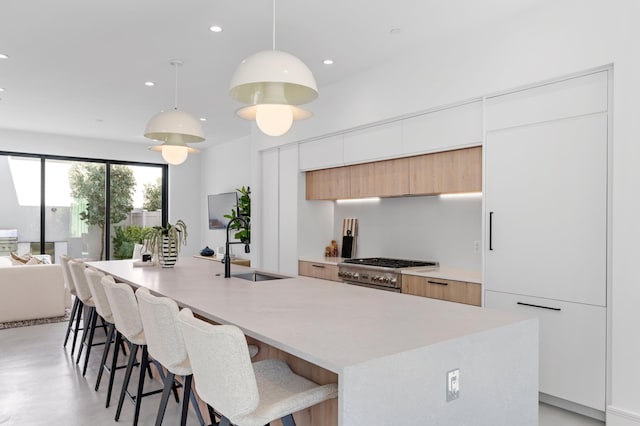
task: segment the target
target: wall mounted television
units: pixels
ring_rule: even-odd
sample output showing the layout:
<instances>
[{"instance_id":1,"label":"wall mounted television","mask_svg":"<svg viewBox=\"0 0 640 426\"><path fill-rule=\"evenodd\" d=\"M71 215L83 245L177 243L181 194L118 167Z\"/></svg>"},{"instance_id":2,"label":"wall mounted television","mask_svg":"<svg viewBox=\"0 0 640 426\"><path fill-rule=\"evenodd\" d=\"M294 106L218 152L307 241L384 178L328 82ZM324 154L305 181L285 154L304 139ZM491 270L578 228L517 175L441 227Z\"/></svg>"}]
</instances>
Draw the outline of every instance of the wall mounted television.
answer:
<instances>
[{"instance_id":1,"label":"wall mounted television","mask_svg":"<svg viewBox=\"0 0 640 426\"><path fill-rule=\"evenodd\" d=\"M223 216L231 214L231 210L236 210L238 202L237 196L237 192L227 192L229 193L224 193L208 195L208 215L209 229L226 229L229 220Z\"/></svg>"}]
</instances>

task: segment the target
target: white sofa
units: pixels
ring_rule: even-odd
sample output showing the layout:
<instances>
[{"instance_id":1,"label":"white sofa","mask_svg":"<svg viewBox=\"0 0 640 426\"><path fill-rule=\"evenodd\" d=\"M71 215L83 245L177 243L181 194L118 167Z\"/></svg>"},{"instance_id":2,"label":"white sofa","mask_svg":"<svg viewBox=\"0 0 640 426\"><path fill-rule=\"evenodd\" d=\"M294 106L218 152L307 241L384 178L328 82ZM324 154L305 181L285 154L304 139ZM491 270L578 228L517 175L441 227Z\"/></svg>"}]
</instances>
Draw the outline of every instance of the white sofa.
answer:
<instances>
[{"instance_id":1,"label":"white sofa","mask_svg":"<svg viewBox=\"0 0 640 426\"><path fill-rule=\"evenodd\" d=\"M0 267L0 322L16 321L63 316L65 312L65 289L63 273L61 265L53 264L39 264L37 265L29 265Z\"/></svg>"}]
</instances>

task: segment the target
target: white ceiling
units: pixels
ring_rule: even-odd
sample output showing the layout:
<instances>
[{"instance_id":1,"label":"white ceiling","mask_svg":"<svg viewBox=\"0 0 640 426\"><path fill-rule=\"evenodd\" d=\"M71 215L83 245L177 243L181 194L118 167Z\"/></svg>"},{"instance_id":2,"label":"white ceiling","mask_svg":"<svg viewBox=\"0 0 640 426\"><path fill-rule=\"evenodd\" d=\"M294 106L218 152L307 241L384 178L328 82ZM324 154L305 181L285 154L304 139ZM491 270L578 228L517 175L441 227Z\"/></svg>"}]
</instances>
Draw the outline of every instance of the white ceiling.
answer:
<instances>
[{"instance_id":1,"label":"white ceiling","mask_svg":"<svg viewBox=\"0 0 640 426\"><path fill-rule=\"evenodd\" d=\"M0 52L10 57L0 61L0 113L0 128L13 129L149 143L142 135L148 119L158 111L173 107L175 74L169 60L178 59L185 63L179 72L179 108L195 116L207 118L204 129L208 145L246 135L250 130L249 124L233 113L240 105L230 99L227 92L231 75L242 59L258 51L270 49L272 40L272 0L1 0L0 5ZM314 74L322 97L322 87L377 64L435 42L446 43L453 33L481 31L484 26L524 13L539 0L276 0L276 48L296 55L308 65ZM220 33L209 32L210 25L221 25L225 30ZM336 63L330 67L321 63L324 58L332 58ZM144 81L155 81L156 87L145 87ZM399 34L389 34L394 27L400 29Z\"/></svg>"}]
</instances>

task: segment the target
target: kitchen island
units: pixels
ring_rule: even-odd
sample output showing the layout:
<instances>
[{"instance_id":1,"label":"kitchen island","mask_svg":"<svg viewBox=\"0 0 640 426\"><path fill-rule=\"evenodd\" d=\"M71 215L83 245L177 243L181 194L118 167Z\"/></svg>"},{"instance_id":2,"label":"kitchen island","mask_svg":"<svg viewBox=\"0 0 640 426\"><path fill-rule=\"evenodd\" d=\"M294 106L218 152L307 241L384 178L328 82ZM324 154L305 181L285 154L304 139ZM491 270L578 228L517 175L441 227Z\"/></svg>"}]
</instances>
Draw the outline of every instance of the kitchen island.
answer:
<instances>
[{"instance_id":1,"label":"kitchen island","mask_svg":"<svg viewBox=\"0 0 640 426\"><path fill-rule=\"evenodd\" d=\"M538 356L537 321L511 313L369 289L305 277L256 282L235 278L224 279L223 264L182 256L174 268L134 267L131 261L90 262L89 264L135 287L144 286L155 294L170 297L180 305L215 323L237 325L251 339L260 344L262 356L287 354L304 362L293 369L318 382L337 378L339 389L336 413L330 403L319 412L302 417L297 425L436 425L459 424L495 426L517 424L525 426L538 425ZM459 399L447 402L447 372L459 368ZM231 273L246 272L247 268L234 266Z\"/></svg>"}]
</instances>

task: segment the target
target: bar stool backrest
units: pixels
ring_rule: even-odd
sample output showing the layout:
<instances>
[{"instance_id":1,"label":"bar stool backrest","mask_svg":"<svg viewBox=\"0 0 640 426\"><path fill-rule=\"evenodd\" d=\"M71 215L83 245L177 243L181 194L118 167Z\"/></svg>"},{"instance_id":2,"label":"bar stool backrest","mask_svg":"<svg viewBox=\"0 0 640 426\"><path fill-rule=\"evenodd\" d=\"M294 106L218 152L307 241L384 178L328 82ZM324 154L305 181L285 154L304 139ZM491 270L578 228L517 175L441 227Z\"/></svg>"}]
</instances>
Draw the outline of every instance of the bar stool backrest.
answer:
<instances>
[{"instance_id":1,"label":"bar stool backrest","mask_svg":"<svg viewBox=\"0 0 640 426\"><path fill-rule=\"evenodd\" d=\"M84 271L85 271L86 267L85 263L80 261L70 260L68 264L73 282L76 290L77 295L84 304L88 304L89 306L93 306L93 301L90 302L91 297L91 293L89 288Z\"/></svg>"},{"instance_id":2,"label":"bar stool backrest","mask_svg":"<svg viewBox=\"0 0 640 426\"><path fill-rule=\"evenodd\" d=\"M188 356L182 333L178 325L178 317L179 307L171 298L154 296L145 288L140 287L136 290L135 294L137 298L140 316L143 324L149 354L169 370L176 373L176 369L180 369L180 375L190 374L190 367L185 371L185 362L188 366Z\"/></svg>"},{"instance_id":3,"label":"bar stool backrest","mask_svg":"<svg viewBox=\"0 0 640 426\"><path fill-rule=\"evenodd\" d=\"M105 274L99 271L87 268L85 271L85 275L98 313L104 320L112 324L114 323L112 311L101 280L106 277ZM114 278L108 277L112 280Z\"/></svg>"},{"instance_id":4,"label":"bar stool backrest","mask_svg":"<svg viewBox=\"0 0 640 426\"><path fill-rule=\"evenodd\" d=\"M259 403L259 395L254 371L251 362L247 342L243 333L238 327L231 325L212 325L194 317L192 311L188 309L182 309L178 315L180 327L182 331L193 371L196 389L202 399L229 419L251 413L256 409Z\"/></svg>"},{"instance_id":5,"label":"bar stool backrest","mask_svg":"<svg viewBox=\"0 0 640 426\"><path fill-rule=\"evenodd\" d=\"M75 291L75 286L71 276L69 265L69 261L73 259L66 255L60 255L60 257L64 278L65 282L71 293L75 295L76 289Z\"/></svg>"},{"instance_id":6,"label":"bar stool backrest","mask_svg":"<svg viewBox=\"0 0 640 426\"><path fill-rule=\"evenodd\" d=\"M102 280L112 312L116 329L128 340L133 344L146 345L146 340L144 336L142 323L140 317L137 302L133 290L129 285L121 283L111 282L111 280Z\"/></svg>"}]
</instances>

